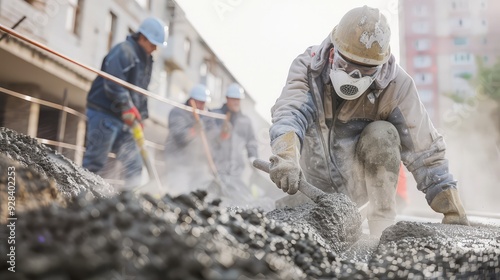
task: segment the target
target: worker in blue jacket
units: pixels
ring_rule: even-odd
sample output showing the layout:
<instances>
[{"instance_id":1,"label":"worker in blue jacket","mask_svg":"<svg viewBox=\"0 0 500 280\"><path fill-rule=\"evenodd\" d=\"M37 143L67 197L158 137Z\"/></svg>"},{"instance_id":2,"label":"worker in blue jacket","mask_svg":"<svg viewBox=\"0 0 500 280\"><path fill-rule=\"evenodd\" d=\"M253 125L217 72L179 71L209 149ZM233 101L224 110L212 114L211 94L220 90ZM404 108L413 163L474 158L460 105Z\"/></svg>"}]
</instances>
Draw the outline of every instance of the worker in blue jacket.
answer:
<instances>
[{"instance_id":1,"label":"worker in blue jacket","mask_svg":"<svg viewBox=\"0 0 500 280\"><path fill-rule=\"evenodd\" d=\"M137 122L141 124L148 116L147 97L103 77L98 76L93 82L87 97L87 106L86 110L87 120L86 149L83 161L83 167L104 177L109 174L108 155L111 152L115 153L117 160L121 162L123 169L120 176L125 182L124 189L132 188L140 184L142 171L142 161L139 150L130 131L131 127ZM112 48L103 60L101 70L122 80L144 89L148 87L151 77L153 60L151 54L160 46L164 45L165 37L164 24L158 19L150 17L142 22L137 33L128 36L124 42L118 44Z\"/></svg>"}]
</instances>

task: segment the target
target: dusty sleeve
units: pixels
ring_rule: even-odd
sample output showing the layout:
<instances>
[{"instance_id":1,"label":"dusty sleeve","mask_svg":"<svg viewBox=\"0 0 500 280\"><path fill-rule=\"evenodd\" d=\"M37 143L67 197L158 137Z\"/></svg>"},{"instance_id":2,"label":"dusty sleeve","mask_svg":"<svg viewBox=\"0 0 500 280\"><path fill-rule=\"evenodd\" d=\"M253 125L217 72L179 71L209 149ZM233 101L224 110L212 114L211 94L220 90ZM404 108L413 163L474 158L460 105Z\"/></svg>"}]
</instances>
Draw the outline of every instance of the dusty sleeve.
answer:
<instances>
[{"instance_id":1,"label":"dusty sleeve","mask_svg":"<svg viewBox=\"0 0 500 280\"><path fill-rule=\"evenodd\" d=\"M134 57L131 49L124 44L120 48L109 54L104 63L103 67L103 71L116 77L127 82L127 76L129 72L135 65ZM115 103L120 110L127 110L133 106L129 92L129 90L119 84L107 79L104 79L104 87L106 96Z\"/></svg>"},{"instance_id":2,"label":"dusty sleeve","mask_svg":"<svg viewBox=\"0 0 500 280\"><path fill-rule=\"evenodd\" d=\"M313 122L316 112L316 107L309 89L308 73L308 69L311 59L311 46L302 54L297 57L291 64L286 82L281 94L274 105L271 110L272 118L272 124L270 128L270 134L271 142L279 136L290 131L294 131L298 136L302 142L305 136L305 132L309 124Z\"/></svg>"}]
</instances>

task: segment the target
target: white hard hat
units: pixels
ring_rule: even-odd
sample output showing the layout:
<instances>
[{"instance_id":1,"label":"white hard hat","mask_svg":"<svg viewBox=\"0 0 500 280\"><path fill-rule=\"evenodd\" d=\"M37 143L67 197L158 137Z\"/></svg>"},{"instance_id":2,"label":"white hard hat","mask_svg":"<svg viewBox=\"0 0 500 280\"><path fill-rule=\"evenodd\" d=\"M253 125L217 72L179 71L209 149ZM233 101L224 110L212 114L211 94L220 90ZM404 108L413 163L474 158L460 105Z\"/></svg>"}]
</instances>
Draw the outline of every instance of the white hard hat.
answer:
<instances>
[{"instance_id":1,"label":"white hard hat","mask_svg":"<svg viewBox=\"0 0 500 280\"><path fill-rule=\"evenodd\" d=\"M386 18L378 9L366 6L355 8L346 13L331 33L331 41L336 49L345 57L361 64L370 65L379 65L388 61L391 55L390 44L391 30Z\"/></svg>"},{"instance_id":2,"label":"white hard hat","mask_svg":"<svg viewBox=\"0 0 500 280\"><path fill-rule=\"evenodd\" d=\"M165 24L161 21L158 19L153 17L149 17L144 20L141 24L138 31L139 32L145 37L149 40L148 41L155 45L160 46L166 45L165 40Z\"/></svg>"},{"instance_id":3,"label":"white hard hat","mask_svg":"<svg viewBox=\"0 0 500 280\"><path fill-rule=\"evenodd\" d=\"M205 102L209 99L210 93L208 89L202 84L198 84L191 89L190 94L190 98L200 101Z\"/></svg>"},{"instance_id":4,"label":"white hard hat","mask_svg":"<svg viewBox=\"0 0 500 280\"><path fill-rule=\"evenodd\" d=\"M245 97L244 91L242 87L238 84L236 83L232 83L234 84L230 84L226 92L226 97L238 99L244 99Z\"/></svg>"}]
</instances>

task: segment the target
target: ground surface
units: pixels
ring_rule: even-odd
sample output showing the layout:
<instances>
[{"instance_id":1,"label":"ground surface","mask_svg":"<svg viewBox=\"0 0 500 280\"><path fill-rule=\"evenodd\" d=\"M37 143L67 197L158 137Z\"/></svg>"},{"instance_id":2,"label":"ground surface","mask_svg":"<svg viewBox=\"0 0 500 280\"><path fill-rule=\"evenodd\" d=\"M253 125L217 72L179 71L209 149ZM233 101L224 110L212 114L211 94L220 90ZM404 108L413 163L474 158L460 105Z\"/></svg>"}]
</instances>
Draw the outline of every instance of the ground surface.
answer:
<instances>
[{"instance_id":1,"label":"ground surface","mask_svg":"<svg viewBox=\"0 0 500 280\"><path fill-rule=\"evenodd\" d=\"M500 279L500 228L486 225L460 226L443 225L438 223L400 222L386 230L380 240L360 233L351 204L340 196L329 199L338 201L337 206L313 205L279 211L266 212L256 208L221 207L218 201L206 201L206 193L200 191L176 197L165 196L160 198L126 192L117 195L98 177L70 163L63 158L53 161L48 150L30 138L2 128L0 132L0 180L1 203L3 207L8 184L7 168L12 166L16 168L16 242L16 274L8 271L7 255L10 249L6 241L9 234L5 221L8 216L4 207L0 208L3 219L0 226L0 279L333 279L451 279Z\"/></svg>"}]
</instances>

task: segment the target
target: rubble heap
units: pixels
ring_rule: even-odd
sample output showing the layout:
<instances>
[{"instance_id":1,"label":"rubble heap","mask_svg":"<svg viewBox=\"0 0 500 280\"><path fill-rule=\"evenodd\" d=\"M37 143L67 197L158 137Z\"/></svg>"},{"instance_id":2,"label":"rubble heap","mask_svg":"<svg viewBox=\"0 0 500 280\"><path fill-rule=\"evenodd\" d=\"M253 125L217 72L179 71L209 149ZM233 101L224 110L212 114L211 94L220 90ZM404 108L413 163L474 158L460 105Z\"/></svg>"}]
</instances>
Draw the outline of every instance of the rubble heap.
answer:
<instances>
[{"instance_id":1,"label":"rubble heap","mask_svg":"<svg viewBox=\"0 0 500 280\"><path fill-rule=\"evenodd\" d=\"M39 190L46 195L47 201L35 208L27 208L16 213L16 274L8 271L7 253L10 245L5 242L0 242L0 279L278 279L399 279L403 278L432 279L454 278L459 279L494 279L500 277L500 228L486 225L460 226L425 223L401 222L387 229L377 243L371 243L367 255L349 259L349 252L360 250L360 241L352 245L341 229L327 236L313 223L306 227L296 221L290 213L275 215L256 208L241 209L221 207L219 200L206 201L206 192L198 191L175 197L166 195L158 199L146 194L138 195L127 192L114 195L100 195L98 182L86 177L89 173L79 167L72 173L54 163L38 164L44 162L43 148L35 142L7 155L4 145L10 145L10 151L31 139L4 129L0 131L1 167L16 165L16 180L28 192ZM322 216L313 210L317 205L305 211L309 216L304 221ZM8 227L0 223L0 240L6 240ZM0 192L6 192L7 183L3 173L0 177ZM58 172L66 172L64 176L75 176L66 182ZM335 221L342 227L345 222L340 215ZM41 155L29 153L24 158L23 153L32 149ZM24 202L37 199L37 195L32 196ZM54 198L49 195L56 190Z\"/></svg>"}]
</instances>

